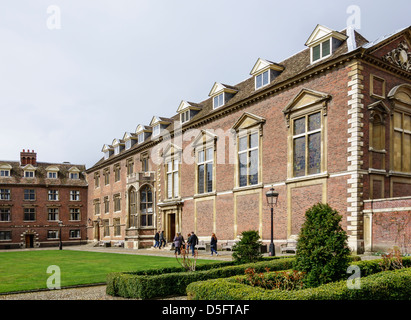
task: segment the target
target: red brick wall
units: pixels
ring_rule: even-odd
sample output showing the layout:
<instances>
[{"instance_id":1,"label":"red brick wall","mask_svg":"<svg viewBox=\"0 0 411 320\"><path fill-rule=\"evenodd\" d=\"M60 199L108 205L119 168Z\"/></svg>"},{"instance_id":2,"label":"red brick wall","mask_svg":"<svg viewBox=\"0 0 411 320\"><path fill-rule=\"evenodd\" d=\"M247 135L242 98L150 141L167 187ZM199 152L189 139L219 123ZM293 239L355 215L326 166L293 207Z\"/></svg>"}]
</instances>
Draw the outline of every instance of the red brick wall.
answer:
<instances>
[{"instance_id":1,"label":"red brick wall","mask_svg":"<svg viewBox=\"0 0 411 320\"><path fill-rule=\"evenodd\" d=\"M365 212L372 212L372 251L386 251L393 248L394 246L398 246L403 253L411 253L411 198L409 197L396 198L374 201L366 201L364 207Z\"/></svg>"}]
</instances>

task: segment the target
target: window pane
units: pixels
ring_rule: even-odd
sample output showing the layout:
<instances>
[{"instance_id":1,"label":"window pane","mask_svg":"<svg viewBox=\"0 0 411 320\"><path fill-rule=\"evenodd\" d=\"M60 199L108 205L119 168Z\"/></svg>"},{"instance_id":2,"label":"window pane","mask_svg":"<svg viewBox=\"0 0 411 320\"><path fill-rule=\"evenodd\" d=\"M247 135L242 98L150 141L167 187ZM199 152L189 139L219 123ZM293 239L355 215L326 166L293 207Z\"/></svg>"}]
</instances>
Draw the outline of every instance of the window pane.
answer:
<instances>
[{"instance_id":1,"label":"window pane","mask_svg":"<svg viewBox=\"0 0 411 320\"><path fill-rule=\"evenodd\" d=\"M293 148L294 152L293 167L294 177L306 175L305 174L305 137L299 137L301 138L294 139L294 144Z\"/></svg>"},{"instance_id":2,"label":"window pane","mask_svg":"<svg viewBox=\"0 0 411 320\"><path fill-rule=\"evenodd\" d=\"M208 148L206 151L206 159L207 161L212 160L213 160L213 148Z\"/></svg>"},{"instance_id":3,"label":"window pane","mask_svg":"<svg viewBox=\"0 0 411 320\"><path fill-rule=\"evenodd\" d=\"M268 83L268 75L269 75L268 71L266 71L262 74L263 78L263 85L267 85Z\"/></svg>"},{"instance_id":4,"label":"window pane","mask_svg":"<svg viewBox=\"0 0 411 320\"><path fill-rule=\"evenodd\" d=\"M212 183L213 167L212 163L208 163L206 166L206 176L207 188L207 192L212 192Z\"/></svg>"},{"instance_id":5,"label":"window pane","mask_svg":"<svg viewBox=\"0 0 411 320\"><path fill-rule=\"evenodd\" d=\"M224 99L223 101L224 95L224 93L223 93L218 96L219 100L219 104L217 105L222 106L224 103Z\"/></svg>"},{"instance_id":6,"label":"window pane","mask_svg":"<svg viewBox=\"0 0 411 320\"><path fill-rule=\"evenodd\" d=\"M249 137L245 136L243 138L242 136L239 140L239 151L243 151L247 149L247 138Z\"/></svg>"},{"instance_id":7,"label":"window pane","mask_svg":"<svg viewBox=\"0 0 411 320\"><path fill-rule=\"evenodd\" d=\"M294 122L294 135L298 135L299 134L305 133L305 117L301 117L303 118L295 119Z\"/></svg>"},{"instance_id":8,"label":"window pane","mask_svg":"<svg viewBox=\"0 0 411 320\"><path fill-rule=\"evenodd\" d=\"M198 163L200 163L204 162L204 151L199 151L198 156Z\"/></svg>"},{"instance_id":9,"label":"window pane","mask_svg":"<svg viewBox=\"0 0 411 320\"><path fill-rule=\"evenodd\" d=\"M167 174L167 196L168 198L172 198L172 174L170 173L171 174Z\"/></svg>"},{"instance_id":10,"label":"window pane","mask_svg":"<svg viewBox=\"0 0 411 320\"><path fill-rule=\"evenodd\" d=\"M250 135L250 148L253 148L258 147L258 133L255 133Z\"/></svg>"},{"instance_id":11,"label":"window pane","mask_svg":"<svg viewBox=\"0 0 411 320\"><path fill-rule=\"evenodd\" d=\"M152 203L153 202L152 198L152 194L151 189L147 187L147 201L148 203Z\"/></svg>"},{"instance_id":12,"label":"window pane","mask_svg":"<svg viewBox=\"0 0 411 320\"><path fill-rule=\"evenodd\" d=\"M198 168L198 193L204 193L204 165L199 165Z\"/></svg>"},{"instance_id":13,"label":"window pane","mask_svg":"<svg viewBox=\"0 0 411 320\"><path fill-rule=\"evenodd\" d=\"M409 134L404 134L404 147L403 162L403 166L402 171L405 172L410 172L411 170L410 164L411 158L411 135Z\"/></svg>"},{"instance_id":14,"label":"window pane","mask_svg":"<svg viewBox=\"0 0 411 320\"><path fill-rule=\"evenodd\" d=\"M330 40L328 40L322 43L322 57L324 57L330 54Z\"/></svg>"},{"instance_id":15,"label":"window pane","mask_svg":"<svg viewBox=\"0 0 411 320\"><path fill-rule=\"evenodd\" d=\"M218 96L214 97L214 103L213 101L214 105L214 108L218 107Z\"/></svg>"},{"instance_id":16,"label":"window pane","mask_svg":"<svg viewBox=\"0 0 411 320\"><path fill-rule=\"evenodd\" d=\"M147 220L146 221L147 216L145 215L141 215L141 226L146 226Z\"/></svg>"},{"instance_id":17,"label":"window pane","mask_svg":"<svg viewBox=\"0 0 411 320\"><path fill-rule=\"evenodd\" d=\"M397 128L402 128L402 114L397 112L394 112L394 127Z\"/></svg>"},{"instance_id":18,"label":"window pane","mask_svg":"<svg viewBox=\"0 0 411 320\"><path fill-rule=\"evenodd\" d=\"M308 117L308 123L309 131L316 130L321 128L321 117L319 112L314 114L313 114Z\"/></svg>"},{"instance_id":19,"label":"window pane","mask_svg":"<svg viewBox=\"0 0 411 320\"><path fill-rule=\"evenodd\" d=\"M252 184L257 184L258 182L258 150L252 150L254 151L250 151L250 157L249 176L249 183Z\"/></svg>"},{"instance_id":20,"label":"window pane","mask_svg":"<svg viewBox=\"0 0 411 320\"><path fill-rule=\"evenodd\" d=\"M404 114L404 130L406 130L411 131L411 117L407 115Z\"/></svg>"},{"instance_id":21,"label":"window pane","mask_svg":"<svg viewBox=\"0 0 411 320\"><path fill-rule=\"evenodd\" d=\"M262 76L261 74L257 76L256 77L256 88L260 88L262 85Z\"/></svg>"},{"instance_id":22,"label":"window pane","mask_svg":"<svg viewBox=\"0 0 411 320\"><path fill-rule=\"evenodd\" d=\"M175 172L174 175L174 197L178 197L179 193L178 172Z\"/></svg>"},{"instance_id":23,"label":"window pane","mask_svg":"<svg viewBox=\"0 0 411 320\"><path fill-rule=\"evenodd\" d=\"M246 186L247 184L247 153L243 153L239 155L239 186Z\"/></svg>"},{"instance_id":24,"label":"window pane","mask_svg":"<svg viewBox=\"0 0 411 320\"><path fill-rule=\"evenodd\" d=\"M320 59L320 45L316 45L318 46L313 47L312 52L312 60L315 61L319 59Z\"/></svg>"},{"instance_id":25,"label":"window pane","mask_svg":"<svg viewBox=\"0 0 411 320\"><path fill-rule=\"evenodd\" d=\"M174 166L173 170L176 171L178 171L178 166L179 162L178 159L175 159L174 162Z\"/></svg>"},{"instance_id":26,"label":"window pane","mask_svg":"<svg viewBox=\"0 0 411 320\"><path fill-rule=\"evenodd\" d=\"M401 163L402 147L402 143L401 145L402 139L402 133L400 132L396 132L395 130L394 135L394 171L401 171Z\"/></svg>"},{"instance_id":27,"label":"window pane","mask_svg":"<svg viewBox=\"0 0 411 320\"><path fill-rule=\"evenodd\" d=\"M308 164L308 174L313 174L318 173L320 172L321 158L321 135L319 132L308 136L308 157L309 155Z\"/></svg>"},{"instance_id":28,"label":"window pane","mask_svg":"<svg viewBox=\"0 0 411 320\"><path fill-rule=\"evenodd\" d=\"M146 194L145 190L142 190L141 194L140 192L141 196L141 203L143 203L147 202Z\"/></svg>"}]
</instances>

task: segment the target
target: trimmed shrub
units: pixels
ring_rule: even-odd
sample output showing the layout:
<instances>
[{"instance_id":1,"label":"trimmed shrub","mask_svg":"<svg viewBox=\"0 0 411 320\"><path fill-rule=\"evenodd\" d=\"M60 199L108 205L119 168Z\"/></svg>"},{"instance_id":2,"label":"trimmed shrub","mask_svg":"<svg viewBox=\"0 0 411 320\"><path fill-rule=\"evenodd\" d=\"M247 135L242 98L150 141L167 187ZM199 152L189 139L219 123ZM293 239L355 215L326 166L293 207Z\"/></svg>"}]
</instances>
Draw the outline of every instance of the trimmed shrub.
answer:
<instances>
[{"instance_id":1,"label":"trimmed shrub","mask_svg":"<svg viewBox=\"0 0 411 320\"><path fill-rule=\"evenodd\" d=\"M226 279L215 279L206 281L191 283L187 288L187 295L190 300L408 300L411 295L411 287L409 284L411 280L411 268L404 268L391 271L385 271L370 275L366 277L361 277L361 285L360 289L350 289L347 285L346 279L312 288L292 291L275 289L271 290L238 283L238 277L233 277Z\"/></svg>"},{"instance_id":2,"label":"trimmed shrub","mask_svg":"<svg viewBox=\"0 0 411 320\"><path fill-rule=\"evenodd\" d=\"M298 238L295 269L307 273L304 282L307 287L314 287L329 282L338 280L345 276L349 261L350 251L347 244L347 234L342 228L340 224L342 217L336 210L334 210L327 204L318 203L306 211L304 224L303 224Z\"/></svg>"},{"instance_id":3,"label":"trimmed shrub","mask_svg":"<svg viewBox=\"0 0 411 320\"><path fill-rule=\"evenodd\" d=\"M260 237L257 231L251 230L249 231L243 231L241 234L241 240L233 247L233 251L232 256L235 261L241 263L246 263L255 262L261 259L262 255L260 251L261 244Z\"/></svg>"},{"instance_id":4,"label":"trimmed shrub","mask_svg":"<svg viewBox=\"0 0 411 320\"><path fill-rule=\"evenodd\" d=\"M156 270L132 273L128 272L122 273L112 273L107 276L107 286L106 291L108 295L119 296L130 298L148 299L175 295L185 295L187 285L193 282L211 279L230 277L236 275L243 275L245 270L250 267L254 268L257 272L261 272L268 268L273 271L280 270L286 270L292 268L295 258L271 258L255 263L226 266L205 270L207 265L201 266L204 270L193 272L185 272L181 271L177 272L159 274Z\"/></svg>"}]
</instances>

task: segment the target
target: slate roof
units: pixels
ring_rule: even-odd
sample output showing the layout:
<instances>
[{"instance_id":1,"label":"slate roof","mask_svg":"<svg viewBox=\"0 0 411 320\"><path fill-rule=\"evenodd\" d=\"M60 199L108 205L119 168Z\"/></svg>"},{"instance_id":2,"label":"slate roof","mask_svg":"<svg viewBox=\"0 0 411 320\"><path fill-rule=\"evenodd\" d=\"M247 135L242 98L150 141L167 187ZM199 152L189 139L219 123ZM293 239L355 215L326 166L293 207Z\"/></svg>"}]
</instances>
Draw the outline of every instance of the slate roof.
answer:
<instances>
[{"instance_id":1,"label":"slate roof","mask_svg":"<svg viewBox=\"0 0 411 320\"><path fill-rule=\"evenodd\" d=\"M210 116L224 108L229 107L260 92L262 90L266 90L276 86L298 75L316 68L320 65L338 58L346 54L354 52L363 49L370 49L376 44L382 41L381 39L371 43L354 29L354 34L355 42L350 38L350 46L354 47L349 50L347 40L343 41L339 48L329 57L321 60L315 63L311 63L310 58L310 48L307 48L287 58L283 61L278 62L277 64L283 66L284 70L268 85L255 91L254 77L252 76L237 84L233 85L223 84L228 87L234 88L239 91L222 107L213 110L213 98L211 97L201 102L195 103L201 107L197 114L190 119L184 126L188 125L200 119ZM174 128L174 122L180 122L179 113L169 118L173 122L165 128L169 132L173 132ZM91 172L95 166L96 168L101 164L112 159L121 157L124 151L118 155L113 156L106 160L103 158L99 161L91 168L86 171ZM147 139L147 141L140 145L136 144L131 149L127 150L127 154L131 154L134 150L151 141L151 139ZM381 38L384 40L399 33L410 27L408 27ZM345 35L347 34L347 29L340 32Z\"/></svg>"}]
</instances>

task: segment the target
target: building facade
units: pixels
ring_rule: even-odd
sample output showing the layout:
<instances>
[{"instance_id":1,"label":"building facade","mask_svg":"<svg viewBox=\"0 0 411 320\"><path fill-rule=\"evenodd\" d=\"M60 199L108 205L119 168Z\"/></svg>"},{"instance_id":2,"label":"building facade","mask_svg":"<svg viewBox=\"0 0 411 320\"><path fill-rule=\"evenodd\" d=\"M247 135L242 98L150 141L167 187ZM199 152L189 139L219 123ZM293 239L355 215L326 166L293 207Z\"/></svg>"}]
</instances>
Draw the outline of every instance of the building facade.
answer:
<instances>
[{"instance_id":1,"label":"building facade","mask_svg":"<svg viewBox=\"0 0 411 320\"><path fill-rule=\"evenodd\" d=\"M371 43L351 27L339 32L318 24L305 43L306 49L280 62L258 58L247 80L231 85L214 82L206 100L196 103L183 100L171 118L153 116L150 124L137 126L135 132L126 132L123 137L103 146L103 158L87 171L89 220L88 238L98 241L124 241L127 248L151 247L156 230L163 230L169 242L178 231L184 236L193 230L200 237L208 238L214 232L220 240L235 240L243 230L258 230L264 242L269 241L271 233L270 210L266 203L265 194L272 186L280 194L274 212L274 241L277 245L298 234L307 209L317 202L327 202L343 216L343 228L348 232L350 249L358 253L375 249L373 222L369 201L389 199L403 199L403 208L411 209L411 40L409 27ZM406 218L410 216L410 211L403 210ZM403 231L410 232L408 224ZM409 247L409 237L404 245Z\"/></svg>"},{"instance_id":2,"label":"building facade","mask_svg":"<svg viewBox=\"0 0 411 320\"><path fill-rule=\"evenodd\" d=\"M64 245L86 243L87 207L87 184L84 165L73 165L69 163L46 163L37 161L37 155L34 151L24 150L20 154L20 161L0 161L0 248L30 248L56 246L60 245L60 239Z\"/></svg>"}]
</instances>

